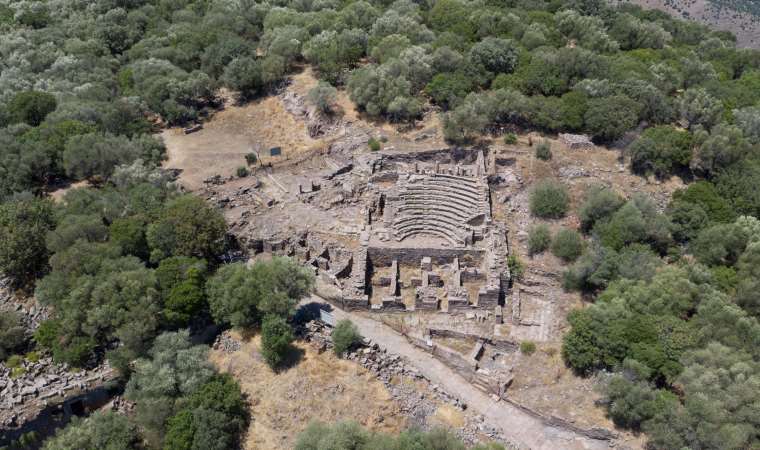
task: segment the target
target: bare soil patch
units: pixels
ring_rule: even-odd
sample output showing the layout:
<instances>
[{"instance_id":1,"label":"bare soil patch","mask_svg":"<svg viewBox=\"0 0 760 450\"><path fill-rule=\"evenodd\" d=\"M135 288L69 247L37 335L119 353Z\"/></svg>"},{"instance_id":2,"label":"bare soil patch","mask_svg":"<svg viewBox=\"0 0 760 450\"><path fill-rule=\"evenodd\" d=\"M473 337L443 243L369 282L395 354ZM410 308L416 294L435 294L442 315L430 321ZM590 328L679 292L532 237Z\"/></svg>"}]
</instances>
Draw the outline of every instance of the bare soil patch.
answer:
<instances>
[{"instance_id":1,"label":"bare soil patch","mask_svg":"<svg viewBox=\"0 0 760 450\"><path fill-rule=\"evenodd\" d=\"M295 346L303 353L301 360L291 368L278 373L273 372L266 364L260 354L260 337L243 339L238 333L232 333L236 339L242 339L241 349L231 353L213 349L209 357L220 371L230 373L239 382L244 393L248 396L251 406L252 421L245 439L244 448L248 450L273 450L293 448L297 435L313 421L332 423L339 421L353 420L374 431L397 433L406 428L406 420L384 386L365 369L357 364L337 358L330 353L319 354L309 345L296 341Z\"/></svg>"},{"instance_id":2,"label":"bare soil patch","mask_svg":"<svg viewBox=\"0 0 760 450\"><path fill-rule=\"evenodd\" d=\"M257 152L261 165L295 158L304 153L319 148L323 141L310 138L305 124L286 111L279 96L269 96L241 106L228 106L205 123L202 130L189 134L184 134L182 128L171 128L164 131L161 135L166 143L168 158L163 167L182 170L179 180L187 189L194 190L201 188L204 180L217 174L226 177L234 174L237 167L246 166L245 155L251 152ZM268 150L273 147L281 147L283 155L272 157Z\"/></svg>"}]
</instances>

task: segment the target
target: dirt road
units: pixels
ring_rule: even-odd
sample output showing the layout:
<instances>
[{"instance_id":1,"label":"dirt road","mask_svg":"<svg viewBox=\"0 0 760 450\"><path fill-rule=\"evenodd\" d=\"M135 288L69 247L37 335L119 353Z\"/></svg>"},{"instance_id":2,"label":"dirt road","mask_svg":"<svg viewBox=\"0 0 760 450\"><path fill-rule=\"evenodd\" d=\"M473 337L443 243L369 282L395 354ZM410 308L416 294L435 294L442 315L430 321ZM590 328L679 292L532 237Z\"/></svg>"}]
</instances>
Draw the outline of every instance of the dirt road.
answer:
<instances>
[{"instance_id":1,"label":"dirt road","mask_svg":"<svg viewBox=\"0 0 760 450\"><path fill-rule=\"evenodd\" d=\"M609 441L595 440L571 431L548 425L514 406L504 402L495 402L483 392L474 387L454 371L435 358L411 344L402 336L386 325L355 313L343 311L333 306L333 314L337 320L347 318L357 325L363 336L376 342L390 353L399 355L406 358L432 382L442 387L447 393L457 396L471 408L485 417L490 425L500 427L511 443L521 448L537 450L593 450L610 448ZM323 299L313 296L310 302L326 303Z\"/></svg>"}]
</instances>

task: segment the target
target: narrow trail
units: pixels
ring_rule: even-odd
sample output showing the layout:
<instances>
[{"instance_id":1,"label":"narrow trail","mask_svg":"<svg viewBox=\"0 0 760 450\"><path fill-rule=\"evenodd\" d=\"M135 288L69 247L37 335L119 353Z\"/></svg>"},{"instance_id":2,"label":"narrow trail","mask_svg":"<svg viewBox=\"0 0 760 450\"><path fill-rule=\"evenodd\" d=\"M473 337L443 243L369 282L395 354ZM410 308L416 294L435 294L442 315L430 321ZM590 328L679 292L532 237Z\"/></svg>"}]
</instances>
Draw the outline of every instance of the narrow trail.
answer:
<instances>
[{"instance_id":1,"label":"narrow trail","mask_svg":"<svg viewBox=\"0 0 760 450\"><path fill-rule=\"evenodd\" d=\"M432 382L442 387L446 392L459 398L475 411L484 416L490 425L500 428L511 443L525 449L540 450L594 450L611 448L611 442L593 439L568 430L549 425L508 403L494 401L488 395L474 387L456 372L429 354L411 344L407 339L388 326L358 314L341 310L332 305L332 313L337 320L350 319L359 329L363 336L377 343L389 352L406 358ZM314 296L306 302L328 303L321 298Z\"/></svg>"}]
</instances>

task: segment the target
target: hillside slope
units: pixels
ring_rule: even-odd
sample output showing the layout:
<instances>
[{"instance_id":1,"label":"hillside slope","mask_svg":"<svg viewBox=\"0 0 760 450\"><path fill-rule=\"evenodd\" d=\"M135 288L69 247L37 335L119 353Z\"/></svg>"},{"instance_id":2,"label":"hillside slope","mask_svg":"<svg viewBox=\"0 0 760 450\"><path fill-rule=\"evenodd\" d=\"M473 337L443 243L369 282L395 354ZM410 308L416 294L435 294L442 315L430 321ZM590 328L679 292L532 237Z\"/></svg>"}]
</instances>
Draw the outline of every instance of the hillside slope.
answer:
<instances>
[{"instance_id":1,"label":"hillside slope","mask_svg":"<svg viewBox=\"0 0 760 450\"><path fill-rule=\"evenodd\" d=\"M752 0L612 0L612 3L631 3L647 8L655 8L669 13L673 16L695 20L719 29L733 32L737 37L739 47L760 48L760 2Z\"/></svg>"}]
</instances>

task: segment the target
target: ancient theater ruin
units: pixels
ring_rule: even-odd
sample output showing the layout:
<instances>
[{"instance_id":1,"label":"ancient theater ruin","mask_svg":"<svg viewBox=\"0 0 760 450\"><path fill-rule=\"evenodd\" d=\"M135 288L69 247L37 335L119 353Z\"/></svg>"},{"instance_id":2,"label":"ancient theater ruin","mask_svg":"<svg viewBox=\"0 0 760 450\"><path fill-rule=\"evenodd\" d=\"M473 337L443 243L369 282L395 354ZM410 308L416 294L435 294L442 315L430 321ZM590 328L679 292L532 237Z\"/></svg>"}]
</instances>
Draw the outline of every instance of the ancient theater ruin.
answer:
<instances>
[{"instance_id":1,"label":"ancient theater ruin","mask_svg":"<svg viewBox=\"0 0 760 450\"><path fill-rule=\"evenodd\" d=\"M333 156L321 158L322 171L293 169L266 176L274 190L269 194L257 192L266 208L251 227L246 219L237 223L239 241L255 251L294 256L313 268L321 283L335 287L330 299L347 309L381 312L398 311L436 311L454 313L472 310L487 310L500 316L509 284L507 231L504 225L495 221L492 215L487 163L482 151L456 154L447 149L423 152L380 154L364 154L350 160L340 161Z\"/></svg>"}]
</instances>

